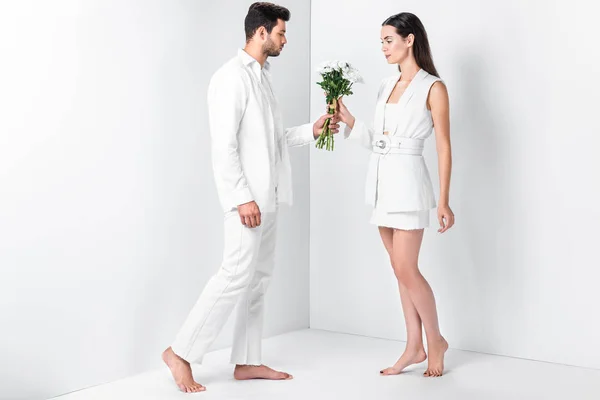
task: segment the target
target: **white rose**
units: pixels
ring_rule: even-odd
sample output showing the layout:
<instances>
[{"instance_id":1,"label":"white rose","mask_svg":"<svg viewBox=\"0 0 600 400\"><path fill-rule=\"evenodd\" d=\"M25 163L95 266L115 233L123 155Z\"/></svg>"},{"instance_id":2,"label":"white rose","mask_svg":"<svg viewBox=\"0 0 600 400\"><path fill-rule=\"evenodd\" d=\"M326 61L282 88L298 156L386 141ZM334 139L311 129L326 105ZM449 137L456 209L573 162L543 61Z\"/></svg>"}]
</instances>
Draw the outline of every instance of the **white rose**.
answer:
<instances>
[{"instance_id":1,"label":"white rose","mask_svg":"<svg viewBox=\"0 0 600 400\"><path fill-rule=\"evenodd\" d=\"M332 71L332 69L329 62L325 62L320 64L317 70L318 73L323 74L327 73Z\"/></svg>"}]
</instances>

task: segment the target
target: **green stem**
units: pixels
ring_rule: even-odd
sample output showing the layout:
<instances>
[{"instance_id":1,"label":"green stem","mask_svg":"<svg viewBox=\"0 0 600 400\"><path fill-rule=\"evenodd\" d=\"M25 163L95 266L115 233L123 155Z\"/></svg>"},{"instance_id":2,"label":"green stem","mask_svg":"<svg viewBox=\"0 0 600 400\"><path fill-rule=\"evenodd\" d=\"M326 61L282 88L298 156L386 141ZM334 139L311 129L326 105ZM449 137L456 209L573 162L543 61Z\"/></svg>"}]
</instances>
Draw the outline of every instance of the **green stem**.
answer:
<instances>
[{"instance_id":1,"label":"green stem","mask_svg":"<svg viewBox=\"0 0 600 400\"><path fill-rule=\"evenodd\" d=\"M325 120L322 132L315 145L317 148L321 149L324 147L329 151L333 150L333 136L330 131L329 126L331 121L331 117ZM334 101L330 101L332 102L328 102L328 113L334 115L336 110L336 105Z\"/></svg>"}]
</instances>

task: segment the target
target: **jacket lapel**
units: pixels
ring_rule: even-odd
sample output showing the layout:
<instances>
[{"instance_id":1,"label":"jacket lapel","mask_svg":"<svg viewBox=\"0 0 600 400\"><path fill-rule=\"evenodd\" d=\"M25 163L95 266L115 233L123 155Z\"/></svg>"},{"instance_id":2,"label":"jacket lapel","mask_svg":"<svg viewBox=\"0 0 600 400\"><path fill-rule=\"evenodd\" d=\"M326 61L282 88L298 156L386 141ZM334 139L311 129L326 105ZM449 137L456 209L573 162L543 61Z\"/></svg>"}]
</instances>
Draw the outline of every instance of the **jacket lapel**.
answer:
<instances>
[{"instance_id":1,"label":"jacket lapel","mask_svg":"<svg viewBox=\"0 0 600 400\"><path fill-rule=\"evenodd\" d=\"M403 109L408 103L412 97L415 91L415 88L419 87L420 81L428 74L422 69L420 69L415 76L411 81L400 98L398 103L400 109Z\"/></svg>"}]
</instances>

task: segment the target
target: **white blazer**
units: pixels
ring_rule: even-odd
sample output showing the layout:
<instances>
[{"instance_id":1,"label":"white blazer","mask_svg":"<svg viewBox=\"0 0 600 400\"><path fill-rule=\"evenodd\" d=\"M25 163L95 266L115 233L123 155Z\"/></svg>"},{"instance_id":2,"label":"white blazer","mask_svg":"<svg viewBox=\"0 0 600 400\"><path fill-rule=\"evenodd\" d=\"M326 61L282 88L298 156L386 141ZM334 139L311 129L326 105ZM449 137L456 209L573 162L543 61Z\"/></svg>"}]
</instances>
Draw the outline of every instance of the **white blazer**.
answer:
<instances>
[{"instance_id":1,"label":"white blazer","mask_svg":"<svg viewBox=\"0 0 600 400\"><path fill-rule=\"evenodd\" d=\"M369 162L366 186L366 203L372 206L380 208L388 212L401 212L427 210L437 206L428 169L422 155L425 139L430 136L433 130L433 122L430 110L427 109L427 100L430 89L434 82L442 80L421 69L409 84L399 100L397 122L389 135L383 135L385 105L399 78L397 75L383 80L378 93L373 129L369 128L363 121L356 119L353 129L346 127L344 134L346 138L355 140L372 151Z\"/></svg>"},{"instance_id":2,"label":"white blazer","mask_svg":"<svg viewBox=\"0 0 600 400\"><path fill-rule=\"evenodd\" d=\"M212 158L214 175L219 198L225 212L251 201L255 201L263 212L275 211L278 203L286 203L291 205L293 200L290 161L288 146L299 146L307 144L314 140L312 123L284 130L280 110L272 92L267 92L272 88L268 61L262 70L258 61L240 49L235 57L222 66L211 78L208 90L208 106L209 122L212 145ZM265 86L263 79L268 79Z\"/></svg>"}]
</instances>

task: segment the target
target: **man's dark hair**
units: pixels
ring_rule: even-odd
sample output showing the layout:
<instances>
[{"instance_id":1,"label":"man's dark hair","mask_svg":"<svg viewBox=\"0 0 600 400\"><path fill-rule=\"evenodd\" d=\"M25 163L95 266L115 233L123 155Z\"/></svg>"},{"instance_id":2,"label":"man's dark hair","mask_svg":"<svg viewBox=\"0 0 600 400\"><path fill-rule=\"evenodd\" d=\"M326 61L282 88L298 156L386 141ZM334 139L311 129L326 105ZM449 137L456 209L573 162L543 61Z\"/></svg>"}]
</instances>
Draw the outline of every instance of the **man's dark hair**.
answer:
<instances>
[{"instance_id":1,"label":"man's dark hair","mask_svg":"<svg viewBox=\"0 0 600 400\"><path fill-rule=\"evenodd\" d=\"M290 12L287 8L266 2L256 2L251 5L248 11L248 13L245 19L245 27L246 41L250 40L261 26L265 27L266 30L269 35L277 24L279 19L287 22L290 18Z\"/></svg>"}]
</instances>

